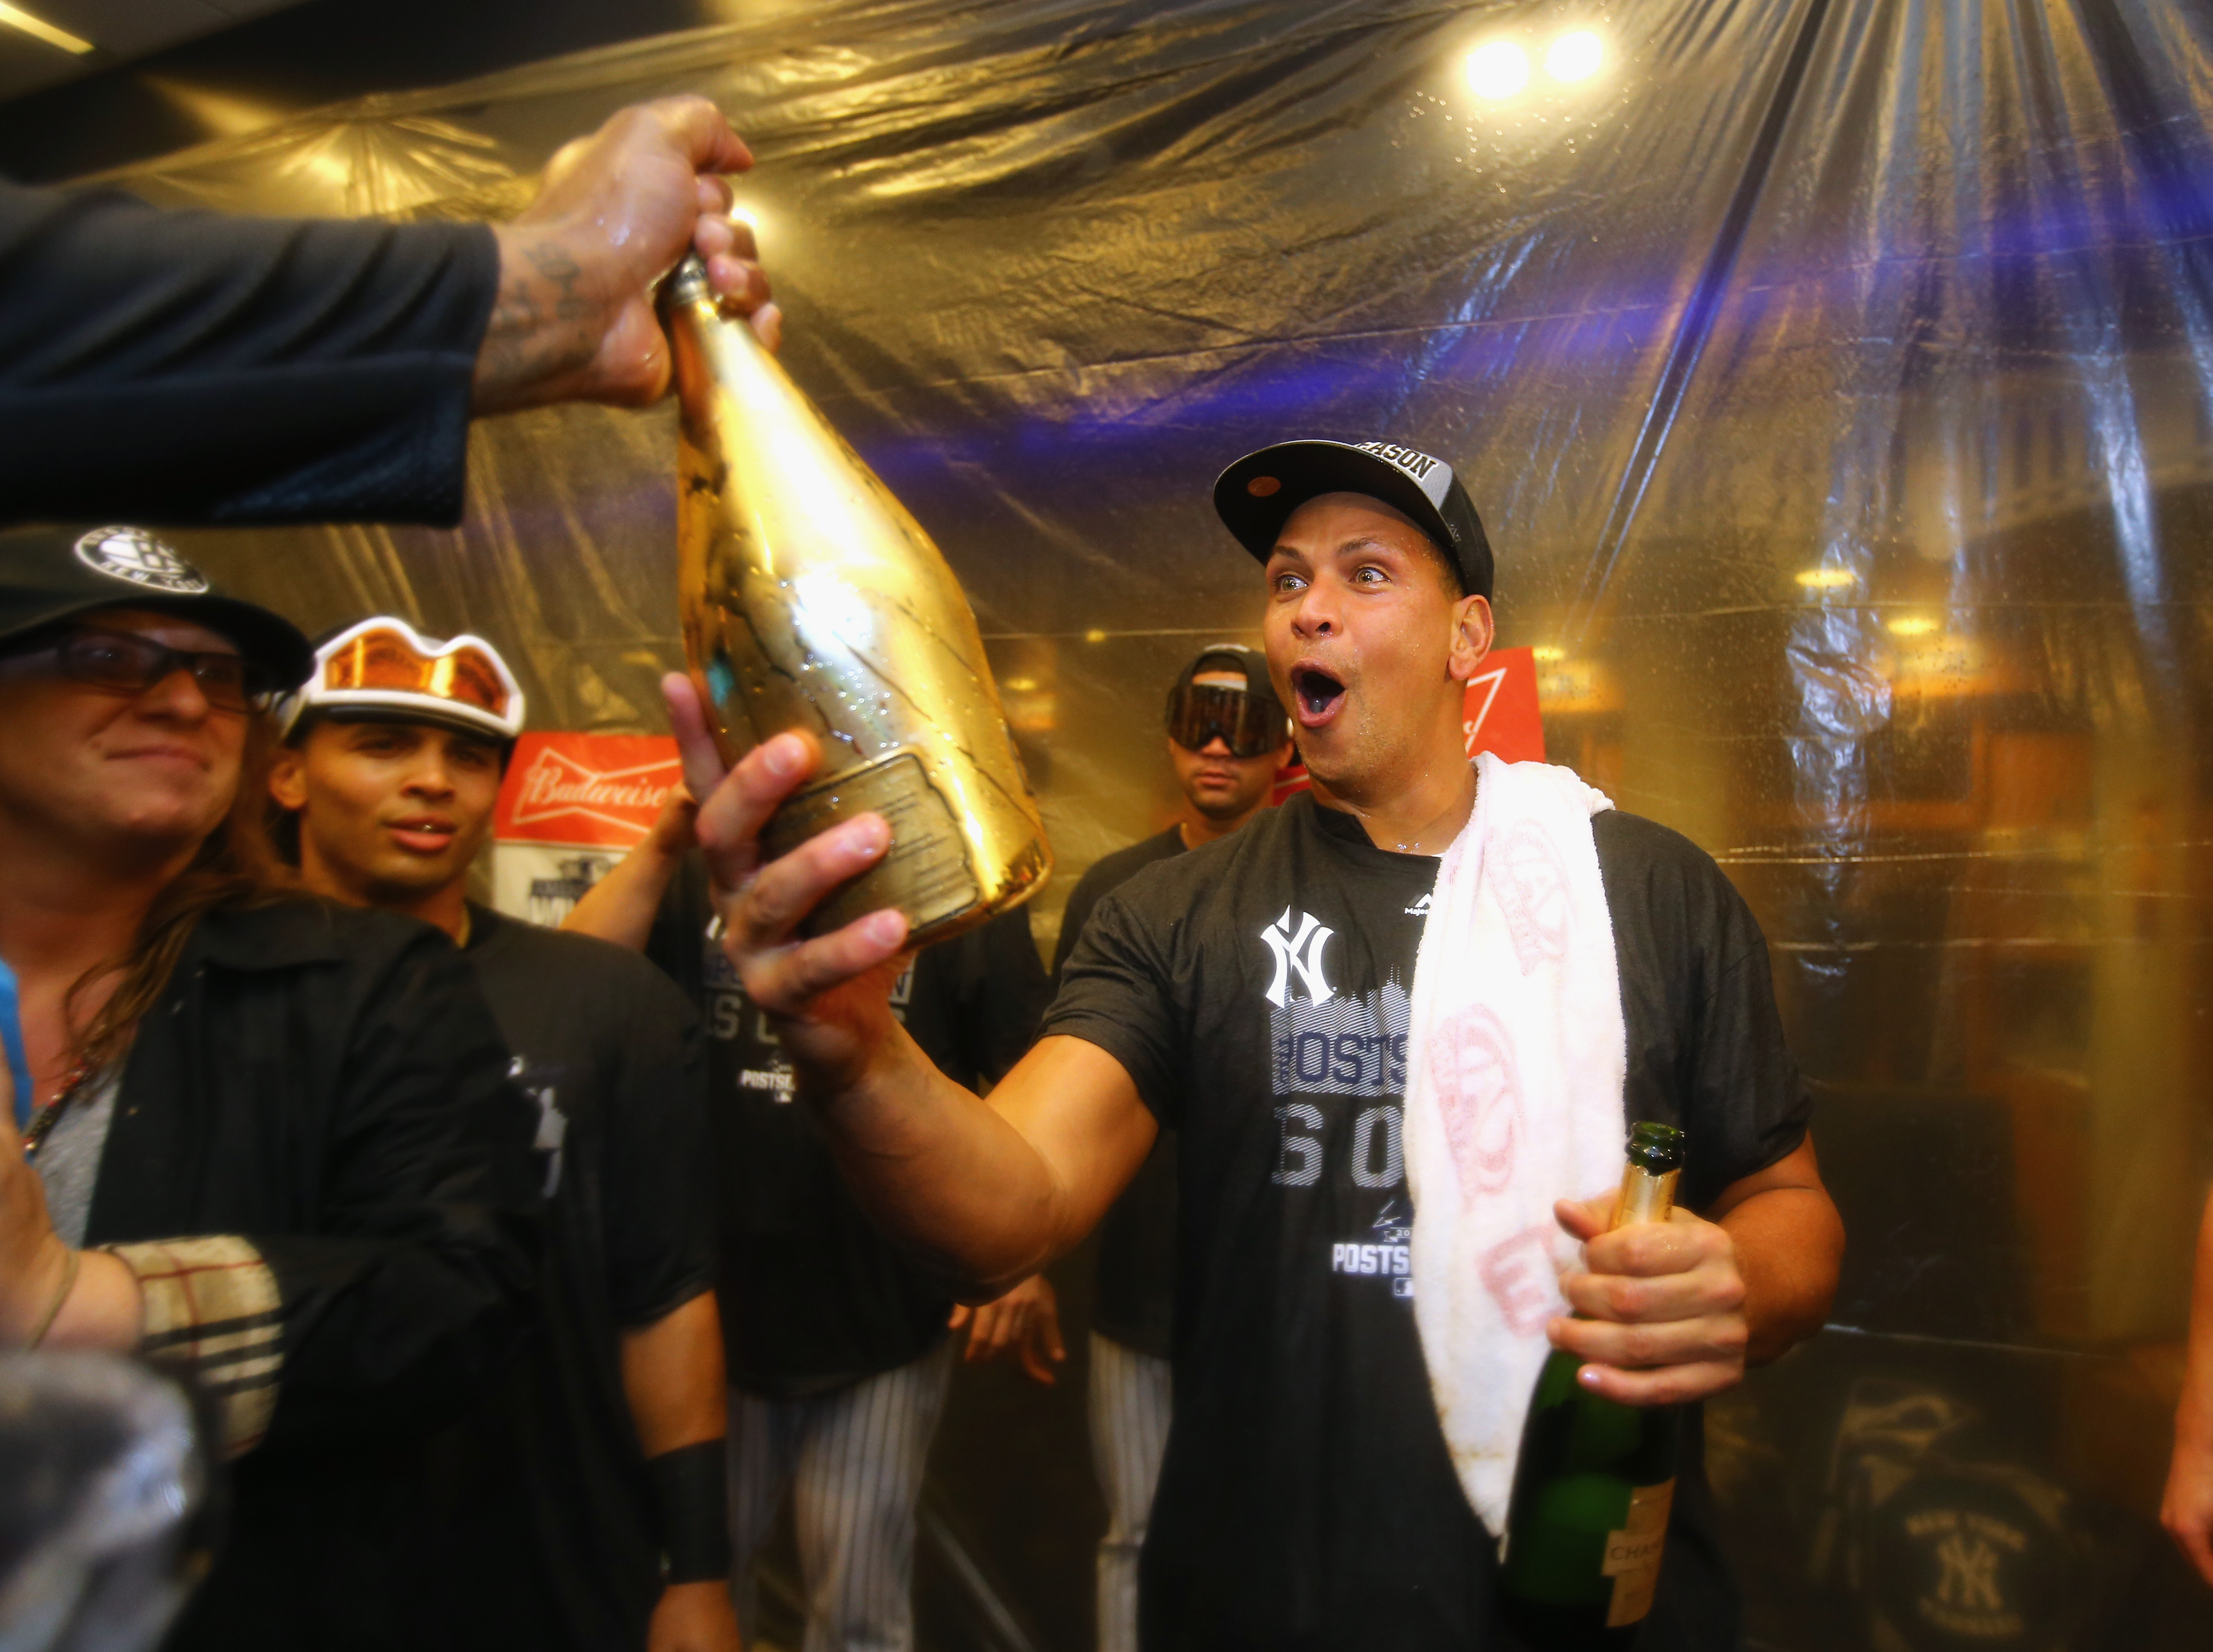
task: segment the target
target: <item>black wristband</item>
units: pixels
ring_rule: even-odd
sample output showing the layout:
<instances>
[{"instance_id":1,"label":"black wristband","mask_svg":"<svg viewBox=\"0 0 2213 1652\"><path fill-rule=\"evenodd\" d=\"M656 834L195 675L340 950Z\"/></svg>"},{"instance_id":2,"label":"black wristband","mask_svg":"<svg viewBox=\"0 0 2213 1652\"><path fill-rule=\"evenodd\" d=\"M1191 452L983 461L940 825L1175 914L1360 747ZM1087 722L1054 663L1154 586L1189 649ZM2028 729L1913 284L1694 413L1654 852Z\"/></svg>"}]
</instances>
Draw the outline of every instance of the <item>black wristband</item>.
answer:
<instances>
[{"instance_id":1,"label":"black wristband","mask_svg":"<svg viewBox=\"0 0 2213 1652\"><path fill-rule=\"evenodd\" d=\"M648 1460L646 1466L650 1480L658 1536L664 1559L664 1582L673 1584L728 1579L732 1570L725 1465L725 1441L717 1438L682 1447Z\"/></svg>"}]
</instances>

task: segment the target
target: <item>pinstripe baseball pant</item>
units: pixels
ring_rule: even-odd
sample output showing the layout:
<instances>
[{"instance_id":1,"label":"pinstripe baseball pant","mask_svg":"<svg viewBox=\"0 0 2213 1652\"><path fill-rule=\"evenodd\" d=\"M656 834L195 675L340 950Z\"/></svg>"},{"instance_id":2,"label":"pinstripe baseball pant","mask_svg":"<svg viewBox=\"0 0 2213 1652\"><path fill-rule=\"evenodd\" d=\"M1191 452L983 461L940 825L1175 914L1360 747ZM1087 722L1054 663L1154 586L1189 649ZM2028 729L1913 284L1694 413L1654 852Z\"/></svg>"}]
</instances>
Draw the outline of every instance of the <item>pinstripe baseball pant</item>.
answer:
<instances>
[{"instance_id":1,"label":"pinstripe baseball pant","mask_svg":"<svg viewBox=\"0 0 2213 1652\"><path fill-rule=\"evenodd\" d=\"M1095 1466L1108 1511L1108 1528L1100 1545L1097 1559L1099 1652L1136 1652L1137 1642L1138 1557L1143 1543L1172 1415L1171 1362L1142 1353L1094 1332L1090 1339L1088 1410Z\"/></svg>"},{"instance_id":2,"label":"pinstripe baseball pant","mask_svg":"<svg viewBox=\"0 0 2213 1652\"><path fill-rule=\"evenodd\" d=\"M769 1534L787 1490L791 1490L807 1610L804 1652L910 1652L913 1643L911 1582L917 1509L929 1448L946 1399L955 1350L950 1338L924 1358L826 1395L773 1402L731 1390L729 1441L734 1598L747 1640L754 1638L757 1594L752 1562Z\"/></svg>"}]
</instances>

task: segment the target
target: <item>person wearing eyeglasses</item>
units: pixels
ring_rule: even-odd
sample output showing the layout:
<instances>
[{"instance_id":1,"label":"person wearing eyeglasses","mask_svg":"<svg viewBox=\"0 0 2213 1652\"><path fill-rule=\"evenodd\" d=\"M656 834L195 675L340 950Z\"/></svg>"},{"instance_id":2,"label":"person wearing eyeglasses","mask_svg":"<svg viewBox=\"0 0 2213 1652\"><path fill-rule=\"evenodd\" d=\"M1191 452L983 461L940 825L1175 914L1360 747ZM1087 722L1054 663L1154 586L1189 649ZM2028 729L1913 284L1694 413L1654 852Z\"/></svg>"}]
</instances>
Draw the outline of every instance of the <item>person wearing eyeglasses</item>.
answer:
<instances>
[{"instance_id":1,"label":"person wearing eyeglasses","mask_svg":"<svg viewBox=\"0 0 2213 1652\"><path fill-rule=\"evenodd\" d=\"M466 965L434 931L386 914L342 911L292 891L266 838L263 771L275 738L267 707L309 668L308 641L282 617L222 593L171 547L135 527L0 535L0 954L15 975L32 1091L0 1115L0 1344L131 1350L198 1386L234 1472L225 1545L168 1644L175 1649L408 1648L405 1533L423 1492L422 1445L477 1401L523 1333L540 1209L533 1111L506 1079L507 1050Z\"/></svg>"},{"instance_id":2,"label":"person wearing eyeglasses","mask_svg":"<svg viewBox=\"0 0 2213 1652\"><path fill-rule=\"evenodd\" d=\"M404 913L438 927L460 947L514 1054L510 1074L537 1106L550 1228L529 1347L491 1399L432 1448L436 1490L422 1514L416 1576L428 1643L471 1649L503 1644L589 1652L650 1646L654 1652L737 1652L722 1471L726 1415L707 1165L704 1050L697 1016L680 992L643 959L608 943L528 924L466 899L467 871L489 834L503 771L524 725L525 698L497 649L473 635L436 639L396 617L371 617L322 640L306 681L277 710L283 740L269 778L283 843L308 887L336 901Z\"/></svg>"},{"instance_id":3,"label":"person wearing eyeglasses","mask_svg":"<svg viewBox=\"0 0 2213 1652\"><path fill-rule=\"evenodd\" d=\"M1100 1652L1137 1652L1138 1564L1173 1410L1171 1370L1176 1203L1175 1132L1162 1129L1145 1161L1101 1222L1093 1318L1088 1405L1094 1461L1107 1506L1108 1525L1096 1559ZM1082 875L1064 911L1052 969L1057 982L1096 903L1147 867L1230 836L1268 803L1276 778L1294 753L1290 720L1271 684L1265 655L1245 645L1225 643L1208 646L1185 667L1167 696L1167 752L1185 802L1174 822L1162 832L1100 859Z\"/></svg>"}]
</instances>

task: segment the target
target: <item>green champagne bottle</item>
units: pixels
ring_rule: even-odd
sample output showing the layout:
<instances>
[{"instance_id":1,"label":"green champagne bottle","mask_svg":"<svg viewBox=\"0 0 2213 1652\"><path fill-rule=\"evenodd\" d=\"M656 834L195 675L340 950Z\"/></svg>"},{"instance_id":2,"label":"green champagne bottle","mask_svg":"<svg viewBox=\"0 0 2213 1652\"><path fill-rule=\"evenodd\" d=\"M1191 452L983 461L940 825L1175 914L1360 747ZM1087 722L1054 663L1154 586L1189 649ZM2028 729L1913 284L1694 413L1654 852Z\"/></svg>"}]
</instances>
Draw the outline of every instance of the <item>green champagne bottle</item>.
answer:
<instances>
[{"instance_id":1,"label":"green champagne bottle","mask_svg":"<svg viewBox=\"0 0 2213 1652\"><path fill-rule=\"evenodd\" d=\"M1679 1409L1628 1407L1584 1389L1575 1380L1582 1361L1566 1350L1554 1350L1540 1374L1525 1429L1509 1516L1501 1584L1503 1614L1523 1639L1540 1652L1618 1652L1632 1646L1656 1590L1676 1469ZM1669 1125L1643 1121L1631 1127L1623 1184L1613 1227L1668 1219L1685 1156L1685 1133Z\"/></svg>"}]
</instances>

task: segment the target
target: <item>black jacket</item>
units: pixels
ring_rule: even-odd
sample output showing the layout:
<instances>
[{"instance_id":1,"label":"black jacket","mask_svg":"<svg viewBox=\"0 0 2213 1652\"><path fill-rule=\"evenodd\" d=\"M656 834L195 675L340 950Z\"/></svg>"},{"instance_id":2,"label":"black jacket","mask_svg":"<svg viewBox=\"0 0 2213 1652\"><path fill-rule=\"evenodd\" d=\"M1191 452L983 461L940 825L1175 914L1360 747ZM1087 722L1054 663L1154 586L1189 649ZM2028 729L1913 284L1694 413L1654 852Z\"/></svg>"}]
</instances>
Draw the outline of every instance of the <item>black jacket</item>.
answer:
<instances>
[{"instance_id":1,"label":"black jacket","mask_svg":"<svg viewBox=\"0 0 2213 1652\"><path fill-rule=\"evenodd\" d=\"M142 1022L128 1059L95 1185L86 1240L94 1245L201 1234L243 1234L275 1274L283 1320L277 1401L265 1439L237 1464L230 1539L170 1643L227 1649L399 1646L405 1539L419 1498L420 1450L434 1429L468 1407L497 1373L520 1332L539 1240L535 1109L506 1081L508 1054L465 961L444 936L411 919L294 899L204 917L191 936L166 993Z\"/></svg>"},{"instance_id":2,"label":"black jacket","mask_svg":"<svg viewBox=\"0 0 2213 1652\"><path fill-rule=\"evenodd\" d=\"M29 189L0 180L0 521L119 519L148 525L359 520L452 522L460 519L474 363L497 296L498 256L493 233L484 224L276 220L157 210L121 193Z\"/></svg>"}]
</instances>

